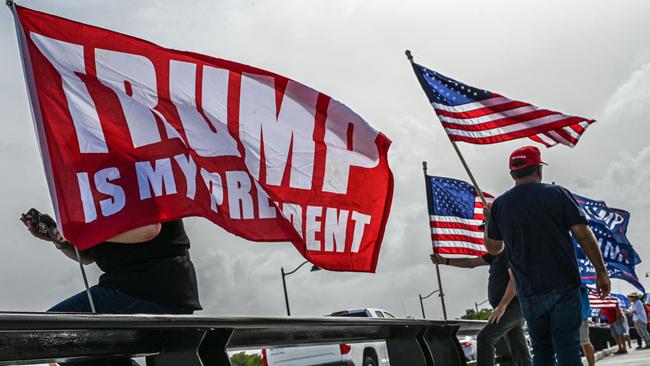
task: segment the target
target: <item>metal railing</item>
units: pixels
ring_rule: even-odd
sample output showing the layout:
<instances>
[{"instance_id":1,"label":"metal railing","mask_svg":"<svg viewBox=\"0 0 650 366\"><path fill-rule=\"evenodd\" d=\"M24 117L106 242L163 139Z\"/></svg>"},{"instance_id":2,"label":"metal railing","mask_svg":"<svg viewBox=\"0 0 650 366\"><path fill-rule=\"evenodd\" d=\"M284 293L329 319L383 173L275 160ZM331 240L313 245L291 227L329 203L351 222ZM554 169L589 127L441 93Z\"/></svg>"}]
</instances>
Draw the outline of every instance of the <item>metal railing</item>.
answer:
<instances>
[{"instance_id":1,"label":"metal railing","mask_svg":"<svg viewBox=\"0 0 650 366\"><path fill-rule=\"evenodd\" d=\"M230 348L238 349L283 346L385 340L391 366L415 366L466 365L464 354L456 337L459 326L455 321L444 321L348 318L252 318L234 317L220 318L193 316L111 315L35 313L0 313L0 365L10 365L104 358L133 357L146 357L147 366L226 366L230 364L226 350Z\"/></svg>"}]
</instances>

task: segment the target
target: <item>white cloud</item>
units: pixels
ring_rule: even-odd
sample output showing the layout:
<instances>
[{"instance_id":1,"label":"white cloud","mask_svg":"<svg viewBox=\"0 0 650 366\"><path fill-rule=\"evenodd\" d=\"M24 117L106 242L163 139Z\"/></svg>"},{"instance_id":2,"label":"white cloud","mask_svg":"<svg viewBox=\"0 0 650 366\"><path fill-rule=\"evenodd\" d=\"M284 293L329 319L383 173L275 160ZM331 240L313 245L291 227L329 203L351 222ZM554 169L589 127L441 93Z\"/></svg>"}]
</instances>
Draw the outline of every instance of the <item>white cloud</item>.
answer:
<instances>
[{"instance_id":1,"label":"white cloud","mask_svg":"<svg viewBox=\"0 0 650 366\"><path fill-rule=\"evenodd\" d=\"M638 67L614 92L604 107L600 119L609 124L598 133L598 137L588 136L591 145L598 144L603 147L595 151L591 166L581 175L574 177L569 187L579 194L606 201L609 206L624 209L631 213L630 225L628 229L628 237L643 260L650 258L650 250L645 243L650 235L650 168L650 145L648 137L647 117L650 113L650 54L644 49ZM641 278L642 282L646 280L644 274L650 270L648 262L642 262L637 268L637 273ZM632 290L631 286L615 281L623 292Z\"/></svg>"}]
</instances>

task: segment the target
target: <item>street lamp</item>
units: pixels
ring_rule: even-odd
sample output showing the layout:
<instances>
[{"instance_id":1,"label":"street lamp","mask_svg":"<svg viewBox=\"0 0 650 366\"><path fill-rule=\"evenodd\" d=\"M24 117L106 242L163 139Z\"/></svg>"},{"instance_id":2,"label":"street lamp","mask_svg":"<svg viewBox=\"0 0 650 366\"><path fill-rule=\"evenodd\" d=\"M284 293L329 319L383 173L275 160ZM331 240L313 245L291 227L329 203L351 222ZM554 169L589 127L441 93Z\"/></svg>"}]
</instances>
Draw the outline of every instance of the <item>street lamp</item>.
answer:
<instances>
[{"instance_id":1,"label":"street lamp","mask_svg":"<svg viewBox=\"0 0 650 366\"><path fill-rule=\"evenodd\" d=\"M428 298L432 296L434 294L438 292L440 292L440 290L436 290L432 292L425 296L423 296L420 294L418 295L419 297L423 319L426 319L425 313L423 305L423 300Z\"/></svg>"},{"instance_id":2,"label":"street lamp","mask_svg":"<svg viewBox=\"0 0 650 366\"><path fill-rule=\"evenodd\" d=\"M478 305L479 306L484 304L489 300L487 299L479 303L476 303L475 301L475 306L476 310L477 320L480 320L479 311Z\"/></svg>"},{"instance_id":3,"label":"street lamp","mask_svg":"<svg viewBox=\"0 0 650 366\"><path fill-rule=\"evenodd\" d=\"M284 291L285 303L287 312L287 316L291 316L286 284L285 277L290 275L294 273L300 269L302 267L310 261L305 261L298 266L298 267L291 271L285 273L285 272L282 266L281 268L282 282ZM309 272L313 272L321 270L321 268L320 268L315 265L314 264Z\"/></svg>"}]
</instances>

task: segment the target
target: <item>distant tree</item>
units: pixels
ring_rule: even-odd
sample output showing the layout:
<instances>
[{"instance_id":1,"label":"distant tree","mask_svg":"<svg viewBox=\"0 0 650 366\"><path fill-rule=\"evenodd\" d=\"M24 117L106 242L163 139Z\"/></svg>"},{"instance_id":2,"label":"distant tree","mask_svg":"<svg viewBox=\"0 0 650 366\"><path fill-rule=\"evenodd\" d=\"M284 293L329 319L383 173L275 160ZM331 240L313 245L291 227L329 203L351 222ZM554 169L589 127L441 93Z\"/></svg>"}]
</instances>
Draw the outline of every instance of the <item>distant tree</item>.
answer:
<instances>
[{"instance_id":1,"label":"distant tree","mask_svg":"<svg viewBox=\"0 0 650 366\"><path fill-rule=\"evenodd\" d=\"M484 308L481 309L479 309L478 319L477 319L477 315L475 309L466 309L466 311L465 315L461 315L461 319L473 320L487 320L491 317L492 309Z\"/></svg>"},{"instance_id":2,"label":"distant tree","mask_svg":"<svg viewBox=\"0 0 650 366\"><path fill-rule=\"evenodd\" d=\"M244 351L239 353L235 354L231 357L231 362L232 366L262 366L262 360L260 355L254 354L246 354Z\"/></svg>"}]
</instances>

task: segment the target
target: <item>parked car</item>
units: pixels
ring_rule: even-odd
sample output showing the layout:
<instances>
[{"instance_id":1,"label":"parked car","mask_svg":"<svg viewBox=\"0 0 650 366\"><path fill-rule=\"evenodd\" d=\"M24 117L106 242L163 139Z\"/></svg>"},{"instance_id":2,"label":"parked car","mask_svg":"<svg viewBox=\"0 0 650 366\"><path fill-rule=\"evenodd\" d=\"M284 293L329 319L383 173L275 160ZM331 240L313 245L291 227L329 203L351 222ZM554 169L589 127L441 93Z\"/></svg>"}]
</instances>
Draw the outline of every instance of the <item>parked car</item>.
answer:
<instances>
[{"instance_id":1,"label":"parked car","mask_svg":"<svg viewBox=\"0 0 650 366\"><path fill-rule=\"evenodd\" d=\"M462 337L458 337L459 342L463 350L465 356L468 361L472 361L476 360L477 345L476 341L476 337L470 336L466 336Z\"/></svg>"},{"instance_id":2,"label":"parked car","mask_svg":"<svg viewBox=\"0 0 650 366\"><path fill-rule=\"evenodd\" d=\"M275 347L262 349L263 366L390 366L385 340L379 340L370 342L356 343L326 344L322 345L285 347ZM371 308L365 308L335 312L327 316L340 317L390 318L396 317L389 312L381 309Z\"/></svg>"}]
</instances>

